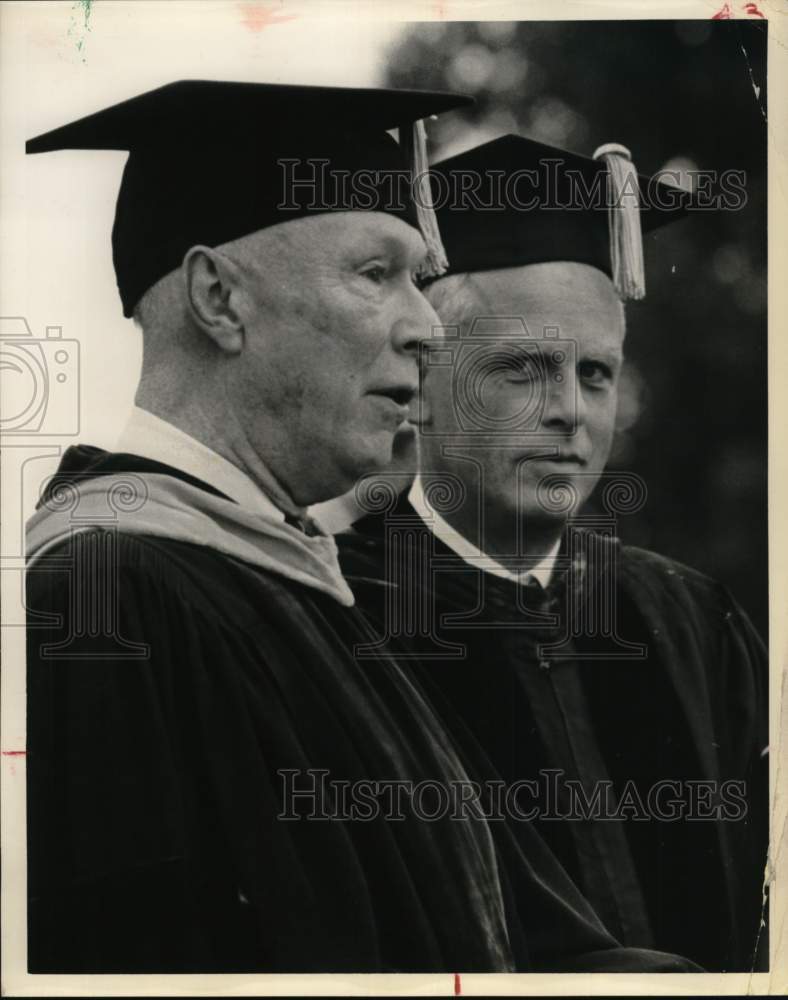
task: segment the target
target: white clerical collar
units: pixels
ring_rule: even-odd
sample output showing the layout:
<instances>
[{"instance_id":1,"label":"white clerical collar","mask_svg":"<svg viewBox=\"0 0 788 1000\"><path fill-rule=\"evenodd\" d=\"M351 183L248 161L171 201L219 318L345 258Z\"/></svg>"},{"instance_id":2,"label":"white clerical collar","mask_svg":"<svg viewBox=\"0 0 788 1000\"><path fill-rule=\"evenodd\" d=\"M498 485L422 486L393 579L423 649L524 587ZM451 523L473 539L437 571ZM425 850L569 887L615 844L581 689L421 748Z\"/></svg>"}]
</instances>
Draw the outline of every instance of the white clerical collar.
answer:
<instances>
[{"instance_id":1,"label":"white clerical collar","mask_svg":"<svg viewBox=\"0 0 788 1000\"><path fill-rule=\"evenodd\" d=\"M168 465L202 481L219 491L249 512L263 514L270 519L284 522L285 515L251 478L222 456L172 424L147 411L135 406L117 444L118 451L135 455Z\"/></svg>"},{"instance_id":2,"label":"white clerical collar","mask_svg":"<svg viewBox=\"0 0 788 1000\"><path fill-rule=\"evenodd\" d=\"M435 537L466 562L473 567L517 583L527 583L530 578L537 580L544 589L548 586L555 564L560 546L560 538L547 555L536 565L526 570L511 570L484 553L449 525L447 521L430 506L426 499L420 477L416 476L408 496L409 501Z\"/></svg>"}]
</instances>

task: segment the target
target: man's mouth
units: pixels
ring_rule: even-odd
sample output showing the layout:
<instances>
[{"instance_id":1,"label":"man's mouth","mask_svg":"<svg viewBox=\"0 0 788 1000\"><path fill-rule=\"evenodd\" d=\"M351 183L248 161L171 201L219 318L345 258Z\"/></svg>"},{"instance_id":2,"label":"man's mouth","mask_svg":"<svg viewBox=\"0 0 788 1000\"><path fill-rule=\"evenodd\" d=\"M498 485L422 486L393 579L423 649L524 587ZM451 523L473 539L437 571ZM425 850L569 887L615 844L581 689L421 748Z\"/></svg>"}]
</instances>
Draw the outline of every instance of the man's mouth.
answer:
<instances>
[{"instance_id":1,"label":"man's mouth","mask_svg":"<svg viewBox=\"0 0 788 1000\"><path fill-rule=\"evenodd\" d=\"M573 453L566 453L557 455L543 454L538 454L523 456L519 461L526 460L530 462L536 462L553 464L558 466L573 467L582 467L587 464L587 460Z\"/></svg>"},{"instance_id":2,"label":"man's mouth","mask_svg":"<svg viewBox=\"0 0 788 1000\"><path fill-rule=\"evenodd\" d=\"M399 406L407 408L417 392L417 388L405 385L398 385L400 386L383 387L372 390L370 394L384 397L390 399Z\"/></svg>"},{"instance_id":3,"label":"man's mouth","mask_svg":"<svg viewBox=\"0 0 788 1000\"><path fill-rule=\"evenodd\" d=\"M388 386L382 386L370 391L369 395L379 400L379 405L386 414L388 419L393 420L397 426L406 421L410 414L410 405L418 390L416 386L403 384Z\"/></svg>"}]
</instances>

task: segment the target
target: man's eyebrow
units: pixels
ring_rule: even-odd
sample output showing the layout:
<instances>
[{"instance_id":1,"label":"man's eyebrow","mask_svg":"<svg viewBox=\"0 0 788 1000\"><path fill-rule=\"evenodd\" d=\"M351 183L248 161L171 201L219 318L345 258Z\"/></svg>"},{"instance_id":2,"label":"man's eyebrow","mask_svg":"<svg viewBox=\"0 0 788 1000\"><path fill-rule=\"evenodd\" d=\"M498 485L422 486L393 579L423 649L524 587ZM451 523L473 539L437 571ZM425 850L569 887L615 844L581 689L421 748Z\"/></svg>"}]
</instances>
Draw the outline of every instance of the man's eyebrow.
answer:
<instances>
[{"instance_id":1,"label":"man's eyebrow","mask_svg":"<svg viewBox=\"0 0 788 1000\"><path fill-rule=\"evenodd\" d=\"M382 253L391 258L398 261L412 261L414 266L420 263L426 254L426 248L417 240L412 241L405 238L388 233L382 233L370 230L361 237L356 246L356 255L361 256L368 254Z\"/></svg>"},{"instance_id":2,"label":"man's eyebrow","mask_svg":"<svg viewBox=\"0 0 788 1000\"><path fill-rule=\"evenodd\" d=\"M565 347L562 350L562 341L542 338L514 339L506 340L507 348L511 353L521 357L533 356L536 352L550 364L557 363L553 356L556 350L566 353ZM619 366L623 361L623 350L609 347L598 347L591 345L577 345L576 359L578 363L584 360L592 360L606 363L612 368Z\"/></svg>"},{"instance_id":3,"label":"man's eyebrow","mask_svg":"<svg viewBox=\"0 0 788 1000\"><path fill-rule=\"evenodd\" d=\"M606 363L612 367L620 365L623 361L623 350L609 347L597 348L593 345L591 345L578 353L578 361L589 359Z\"/></svg>"}]
</instances>

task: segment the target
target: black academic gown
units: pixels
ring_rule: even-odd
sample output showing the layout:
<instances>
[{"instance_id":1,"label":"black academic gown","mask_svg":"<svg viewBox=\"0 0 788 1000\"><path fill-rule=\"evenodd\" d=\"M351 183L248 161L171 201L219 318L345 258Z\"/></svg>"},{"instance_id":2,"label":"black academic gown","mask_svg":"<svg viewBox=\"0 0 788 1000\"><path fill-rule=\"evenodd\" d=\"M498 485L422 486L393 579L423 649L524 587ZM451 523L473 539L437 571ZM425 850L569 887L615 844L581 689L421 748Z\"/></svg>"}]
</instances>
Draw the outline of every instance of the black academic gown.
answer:
<instances>
[{"instance_id":1,"label":"black academic gown","mask_svg":"<svg viewBox=\"0 0 788 1000\"><path fill-rule=\"evenodd\" d=\"M335 801L303 772L322 769L332 781L447 781L466 776L452 741L419 690L386 654L356 660L352 650L375 639L362 613L322 593L200 544L119 532L107 546L107 528L96 524L80 534L80 549L96 561L85 585L112 597L111 635L85 618L91 596L70 586L71 543L59 544L36 560L28 574L28 926L30 972L311 972L571 970L688 971L695 966L672 956L619 947L537 834L519 839L481 820L423 822L406 809L404 820L389 820L380 812L367 822L284 818L284 770L298 773L297 787L319 790L296 804L300 816L330 814ZM161 472L214 493L210 486L140 458L78 447L65 454L58 487L104 474Z\"/></svg>"},{"instance_id":2,"label":"black academic gown","mask_svg":"<svg viewBox=\"0 0 788 1000\"><path fill-rule=\"evenodd\" d=\"M558 573L546 593L533 581L528 588L470 567L430 533L404 495L390 512L366 515L338 540L343 571L378 632L410 651L409 664L450 729L489 761L506 786L525 780L538 782L515 799L514 835L534 827L617 938L626 944L685 954L709 970L742 971L764 966L768 956L762 888L768 843L767 662L764 647L743 612L721 585L688 568L650 552L620 545L615 538L577 529L566 532L560 554L574 570ZM580 800L571 783L581 784L584 795ZM594 805L595 789L605 798Z\"/></svg>"}]
</instances>

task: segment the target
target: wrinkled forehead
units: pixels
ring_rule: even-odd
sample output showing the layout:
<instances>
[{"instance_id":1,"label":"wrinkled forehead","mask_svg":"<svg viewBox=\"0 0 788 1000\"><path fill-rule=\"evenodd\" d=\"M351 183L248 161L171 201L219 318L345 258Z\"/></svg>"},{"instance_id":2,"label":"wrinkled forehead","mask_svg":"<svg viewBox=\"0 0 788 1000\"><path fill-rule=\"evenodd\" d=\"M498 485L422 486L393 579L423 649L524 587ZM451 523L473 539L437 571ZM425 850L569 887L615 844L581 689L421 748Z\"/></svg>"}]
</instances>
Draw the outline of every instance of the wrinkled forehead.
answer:
<instances>
[{"instance_id":1,"label":"wrinkled forehead","mask_svg":"<svg viewBox=\"0 0 788 1000\"><path fill-rule=\"evenodd\" d=\"M413 261L414 266L421 262L426 251L423 237L417 228L394 216L381 212L357 211L335 211L295 219L262 229L225 245L238 256L244 258L268 257L272 254L291 257L307 269L311 263L320 262L322 266L331 261L341 264L346 259L378 254L406 258Z\"/></svg>"},{"instance_id":2,"label":"wrinkled forehead","mask_svg":"<svg viewBox=\"0 0 788 1000\"><path fill-rule=\"evenodd\" d=\"M534 264L494 271L478 272L471 277L480 294L480 300L491 309L493 315L506 315L522 317L527 325L534 328L532 334L546 326L576 331L593 323L598 323L616 330L623 325L623 308L609 277L599 269L581 263L560 261Z\"/></svg>"},{"instance_id":3,"label":"wrinkled forehead","mask_svg":"<svg viewBox=\"0 0 788 1000\"><path fill-rule=\"evenodd\" d=\"M623 307L608 276L594 267L574 262L549 262L510 268L452 275L429 286L428 296L439 315L447 336L493 345L497 339L535 341L561 339L570 339L589 349L603 349L610 354L622 354L625 328Z\"/></svg>"}]
</instances>

